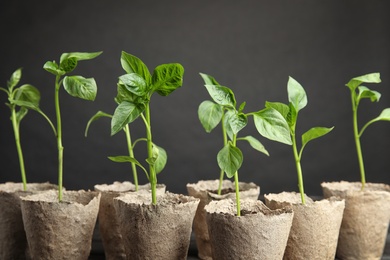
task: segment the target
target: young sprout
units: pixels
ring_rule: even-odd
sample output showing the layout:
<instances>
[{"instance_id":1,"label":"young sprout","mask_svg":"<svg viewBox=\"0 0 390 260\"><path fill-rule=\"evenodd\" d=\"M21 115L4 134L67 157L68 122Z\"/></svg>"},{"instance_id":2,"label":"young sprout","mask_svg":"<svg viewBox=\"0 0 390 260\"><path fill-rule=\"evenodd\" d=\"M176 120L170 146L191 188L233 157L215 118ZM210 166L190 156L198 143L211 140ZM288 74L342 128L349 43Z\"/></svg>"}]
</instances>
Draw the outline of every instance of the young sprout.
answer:
<instances>
[{"instance_id":1,"label":"young sprout","mask_svg":"<svg viewBox=\"0 0 390 260\"><path fill-rule=\"evenodd\" d=\"M149 167L149 171L137 160L132 156L124 156L110 157L111 160L118 162L129 162L134 164L141 168L145 173L151 185L152 201L153 206L157 204L156 190L157 184L157 174L163 170L167 161L167 154L165 150L154 143L152 137L150 102L152 95L156 92L162 96L167 96L178 88L182 86L184 70L181 64L176 63L164 64L157 66L151 75L147 67L138 57L122 51L121 58L121 64L126 73L119 77L118 88L118 93L116 99L118 105L113 115L111 122L111 135L114 135L123 129L124 127L138 118L141 118L145 126L146 132L146 138L142 138L135 141L133 146L139 141L146 141L147 155L146 161Z\"/></svg>"},{"instance_id":2,"label":"young sprout","mask_svg":"<svg viewBox=\"0 0 390 260\"><path fill-rule=\"evenodd\" d=\"M297 171L299 192L301 196L302 204L305 204L304 187L301 164L301 160L303 151L308 142L312 140L320 137L330 132L334 128L318 127L314 127L304 133L301 137L301 147L298 152L296 137L296 125L299 111L305 107L308 103L306 93L303 87L296 80L291 77L289 77L287 88L289 103L289 105L277 102L266 102L266 107L275 109L281 114L287 123L289 127L289 133L291 138L294 157ZM276 122L272 121L269 123L273 124ZM257 128L261 133L261 128Z\"/></svg>"},{"instance_id":3,"label":"young sprout","mask_svg":"<svg viewBox=\"0 0 390 260\"><path fill-rule=\"evenodd\" d=\"M37 112L45 118L52 128L56 135L56 131L51 121L43 112L39 107L40 97L40 93L38 89L33 86L29 84L25 84L21 86L16 87L20 81L22 74L22 69L18 68L12 75L10 79L7 83L7 88L0 88L0 90L4 91L8 96L8 102L10 102L5 104L10 108L11 112L11 118L19 162L23 186L23 190L26 191L27 189L27 181L24 161L22 149L20 139L20 125L21 121L26 115L29 109ZM17 106L19 108L17 111Z\"/></svg>"},{"instance_id":4,"label":"young sprout","mask_svg":"<svg viewBox=\"0 0 390 260\"><path fill-rule=\"evenodd\" d=\"M353 130L356 147L361 178L361 190L364 190L365 185L366 181L364 164L361 146L360 138L367 127L373 123L379 121L390 121L390 108L387 108L382 111L379 116L369 121L359 130L358 117L358 107L362 99L366 98L371 100L371 102L378 102L381 96L379 92L372 90L365 86L360 85L363 83L380 83L381 81L379 73L372 73L353 78L345 85L350 89L351 96L353 117Z\"/></svg>"},{"instance_id":5,"label":"young sprout","mask_svg":"<svg viewBox=\"0 0 390 260\"><path fill-rule=\"evenodd\" d=\"M58 152L58 197L59 201L62 201L63 175L63 152L64 148L62 144L62 122L60 110L60 104L59 93L62 84L65 90L72 96L86 100L94 101L97 93L97 86L94 78L85 78L82 76L63 76L71 72L76 68L79 61L93 59L100 55L102 52L87 53L85 52L74 52L72 53L63 53L58 64L56 61L48 61L44 64L43 68L47 71L56 76L54 85L55 89L55 109L57 126L56 127L56 133Z\"/></svg>"}]
</instances>

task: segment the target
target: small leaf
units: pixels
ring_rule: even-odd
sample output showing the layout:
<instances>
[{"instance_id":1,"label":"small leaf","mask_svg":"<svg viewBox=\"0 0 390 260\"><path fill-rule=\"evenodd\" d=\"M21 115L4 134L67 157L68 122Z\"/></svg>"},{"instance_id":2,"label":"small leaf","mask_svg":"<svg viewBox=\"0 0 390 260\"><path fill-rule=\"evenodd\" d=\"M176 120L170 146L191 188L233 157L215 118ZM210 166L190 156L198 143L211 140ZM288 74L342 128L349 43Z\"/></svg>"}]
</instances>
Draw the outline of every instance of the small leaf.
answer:
<instances>
[{"instance_id":1,"label":"small leaf","mask_svg":"<svg viewBox=\"0 0 390 260\"><path fill-rule=\"evenodd\" d=\"M237 140L244 140L248 142L251 146L253 148L256 150L265 154L268 156L269 156L269 154L268 152L258 139L257 139L252 136L247 136L245 137L237 138Z\"/></svg>"},{"instance_id":2,"label":"small leaf","mask_svg":"<svg viewBox=\"0 0 390 260\"><path fill-rule=\"evenodd\" d=\"M110 156L107 158L114 162L123 163L131 163L136 165L142 169L146 174L148 177L148 173L147 171L143 166L142 164L138 162L139 161L134 158L129 156Z\"/></svg>"},{"instance_id":3,"label":"small leaf","mask_svg":"<svg viewBox=\"0 0 390 260\"><path fill-rule=\"evenodd\" d=\"M280 113L276 110L272 108L266 108L262 110L253 114L254 116L254 122L257 130L260 134L266 138L286 144L291 145L292 143L289 126L287 122Z\"/></svg>"},{"instance_id":4,"label":"small leaf","mask_svg":"<svg viewBox=\"0 0 390 260\"><path fill-rule=\"evenodd\" d=\"M124 101L123 102L119 104L115 111L111 121L111 134L112 136L119 132L121 130L128 124L132 122L137 118L138 118L143 111L144 111L144 107L142 107L136 104L130 102Z\"/></svg>"},{"instance_id":5,"label":"small leaf","mask_svg":"<svg viewBox=\"0 0 390 260\"><path fill-rule=\"evenodd\" d=\"M359 86L358 89L358 93L357 100L359 101L363 98L368 98L372 101L370 102L378 102L381 96L381 95L379 92L371 90L368 88L364 86Z\"/></svg>"},{"instance_id":6,"label":"small leaf","mask_svg":"<svg viewBox=\"0 0 390 260\"><path fill-rule=\"evenodd\" d=\"M16 121L18 125L20 124L21 120L25 117L28 112L28 109L24 107L22 107L19 109L20 110L16 112Z\"/></svg>"},{"instance_id":7,"label":"small leaf","mask_svg":"<svg viewBox=\"0 0 390 260\"><path fill-rule=\"evenodd\" d=\"M43 68L47 71L57 76L61 76L65 74L66 72L60 69L56 63L54 62L56 61L48 61L44 64Z\"/></svg>"},{"instance_id":8,"label":"small leaf","mask_svg":"<svg viewBox=\"0 0 390 260\"><path fill-rule=\"evenodd\" d=\"M350 88L351 91L355 91L356 88L363 83L380 83L381 81L380 77L380 73L372 73L368 74L353 78L345 85Z\"/></svg>"},{"instance_id":9,"label":"small leaf","mask_svg":"<svg viewBox=\"0 0 390 260\"><path fill-rule=\"evenodd\" d=\"M296 110L293 104L291 103L289 103L289 111L286 118L287 122L290 127L291 130L294 129L297 121L297 117L298 115Z\"/></svg>"},{"instance_id":10,"label":"small leaf","mask_svg":"<svg viewBox=\"0 0 390 260\"><path fill-rule=\"evenodd\" d=\"M246 104L245 100L244 102L240 104L238 111L240 113L243 111L246 105Z\"/></svg>"},{"instance_id":11,"label":"small leaf","mask_svg":"<svg viewBox=\"0 0 390 260\"><path fill-rule=\"evenodd\" d=\"M8 82L8 88L11 92L12 90L19 82L21 78L22 74L22 69L20 68L13 72L13 74L11 76L9 81Z\"/></svg>"},{"instance_id":12,"label":"small leaf","mask_svg":"<svg viewBox=\"0 0 390 260\"><path fill-rule=\"evenodd\" d=\"M387 109L384 109L378 117L373 120L377 121L390 121L390 108L385 108Z\"/></svg>"},{"instance_id":13,"label":"small leaf","mask_svg":"<svg viewBox=\"0 0 390 260\"><path fill-rule=\"evenodd\" d=\"M323 127L313 127L302 135L302 147L304 147L308 142L312 140L320 137L325 135L331 131L332 131L334 127L329 128Z\"/></svg>"},{"instance_id":14,"label":"small leaf","mask_svg":"<svg viewBox=\"0 0 390 260\"><path fill-rule=\"evenodd\" d=\"M200 75L203 79L205 83L205 85L220 85L215 79L215 78L209 75L203 73L199 73Z\"/></svg>"},{"instance_id":15,"label":"small leaf","mask_svg":"<svg viewBox=\"0 0 390 260\"><path fill-rule=\"evenodd\" d=\"M15 104L19 106L24 107L35 110L39 110L40 94L39 90L33 86L31 85L25 84L20 87L16 89L15 88L14 100L10 101L12 103L10 104Z\"/></svg>"},{"instance_id":16,"label":"small leaf","mask_svg":"<svg viewBox=\"0 0 390 260\"><path fill-rule=\"evenodd\" d=\"M94 78L85 78L81 76L66 76L63 81L63 84L66 91L72 96L91 101L95 100L97 92L97 86L95 81Z\"/></svg>"},{"instance_id":17,"label":"small leaf","mask_svg":"<svg viewBox=\"0 0 390 260\"><path fill-rule=\"evenodd\" d=\"M306 93L304 89L301 85L301 84L297 82L294 78L290 77L289 77L287 89L288 93L289 102L291 102L295 108L297 112L299 111L307 105L307 98Z\"/></svg>"},{"instance_id":18,"label":"small leaf","mask_svg":"<svg viewBox=\"0 0 390 260\"><path fill-rule=\"evenodd\" d=\"M90 118L87 124L85 131L85 137L87 137L87 134L90 126L92 122L96 121L97 120L102 117L105 117L112 118L112 115L109 114L102 111L98 111L97 113Z\"/></svg>"},{"instance_id":19,"label":"small leaf","mask_svg":"<svg viewBox=\"0 0 390 260\"><path fill-rule=\"evenodd\" d=\"M147 67L142 61L142 60L135 56L130 54L123 51L122 50L121 59L121 63L122 67L128 74L133 73L135 73L139 75L146 81L148 86L151 82L151 75Z\"/></svg>"},{"instance_id":20,"label":"small leaf","mask_svg":"<svg viewBox=\"0 0 390 260\"><path fill-rule=\"evenodd\" d=\"M234 134L236 134L244 128L247 124L247 116L244 114L231 111L230 113L226 113L227 122L228 122L233 133Z\"/></svg>"},{"instance_id":21,"label":"small leaf","mask_svg":"<svg viewBox=\"0 0 390 260\"><path fill-rule=\"evenodd\" d=\"M226 87L218 85L205 85L206 89L208 90L209 94L214 101L215 102L220 105L235 108L236 104L236 102L233 91L232 90Z\"/></svg>"},{"instance_id":22,"label":"small leaf","mask_svg":"<svg viewBox=\"0 0 390 260\"><path fill-rule=\"evenodd\" d=\"M242 153L240 149L234 146L229 142L229 143L222 148L219 152L217 156L218 166L219 164L220 169L224 171L226 174L228 178L230 178L234 176L234 175L238 170L241 166L243 161L243 157Z\"/></svg>"},{"instance_id":23,"label":"small leaf","mask_svg":"<svg viewBox=\"0 0 390 260\"><path fill-rule=\"evenodd\" d=\"M178 63L172 63L170 64L165 64L157 66L154 71L152 77L152 89L162 96L166 96L168 95L178 88L182 86L183 80L184 69L182 65Z\"/></svg>"},{"instance_id":24,"label":"small leaf","mask_svg":"<svg viewBox=\"0 0 390 260\"><path fill-rule=\"evenodd\" d=\"M74 58L67 58L63 60L60 64L60 69L68 73L72 71L76 68L78 63L77 59L73 57Z\"/></svg>"},{"instance_id":25,"label":"small leaf","mask_svg":"<svg viewBox=\"0 0 390 260\"><path fill-rule=\"evenodd\" d=\"M233 140L233 131L230 125L229 120L229 113L233 113L233 111L227 111L224 117L224 119L222 123L224 124L225 129L226 133L230 140Z\"/></svg>"},{"instance_id":26,"label":"small leaf","mask_svg":"<svg viewBox=\"0 0 390 260\"><path fill-rule=\"evenodd\" d=\"M131 74L126 74L119 77L120 82L125 86L127 90L134 94L138 96L144 96L147 92L147 84L145 80L142 77L135 73L129 73Z\"/></svg>"},{"instance_id":27,"label":"small leaf","mask_svg":"<svg viewBox=\"0 0 390 260\"><path fill-rule=\"evenodd\" d=\"M218 125L222 118L223 114L223 108L219 105L211 101L203 101L200 105L198 109L198 116L201 123L207 133L209 133Z\"/></svg>"},{"instance_id":28,"label":"small leaf","mask_svg":"<svg viewBox=\"0 0 390 260\"><path fill-rule=\"evenodd\" d=\"M288 105L278 102L270 102L266 101L265 107L268 108L272 108L276 110L286 119L290 111L290 109Z\"/></svg>"},{"instance_id":29,"label":"small leaf","mask_svg":"<svg viewBox=\"0 0 390 260\"><path fill-rule=\"evenodd\" d=\"M77 61L85 60L89 60L93 59L102 54L101 50L100 52L79 52L63 53L60 58L60 64L61 64L67 59L74 59Z\"/></svg>"},{"instance_id":30,"label":"small leaf","mask_svg":"<svg viewBox=\"0 0 390 260\"><path fill-rule=\"evenodd\" d=\"M157 146L158 145L153 144L153 149L156 154L157 154L157 158L155 160L154 165L156 173L157 174L159 174L165 168L167 161L167 154L165 150L161 147Z\"/></svg>"}]
</instances>

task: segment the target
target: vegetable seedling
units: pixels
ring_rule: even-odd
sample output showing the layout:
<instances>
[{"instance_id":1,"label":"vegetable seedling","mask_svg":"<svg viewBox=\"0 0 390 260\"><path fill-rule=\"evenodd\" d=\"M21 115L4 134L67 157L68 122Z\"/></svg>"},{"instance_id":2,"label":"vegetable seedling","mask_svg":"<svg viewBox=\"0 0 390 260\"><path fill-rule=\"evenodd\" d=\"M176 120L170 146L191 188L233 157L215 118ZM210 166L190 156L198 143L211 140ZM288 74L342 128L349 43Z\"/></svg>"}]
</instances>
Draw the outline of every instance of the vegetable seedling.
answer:
<instances>
[{"instance_id":1,"label":"vegetable seedling","mask_svg":"<svg viewBox=\"0 0 390 260\"><path fill-rule=\"evenodd\" d=\"M356 147L361 178L361 190L364 190L365 185L366 181L365 175L365 171L360 138L367 127L373 123L379 121L390 121L390 108L386 108L381 112L379 116L369 121L359 130L358 117L358 107L362 99L369 99L373 102L378 102L381 96L379 92L372 90L365 86L360 85L363 83L381 83L380 73L371 73L357 77L353 78L345 85L350 89L351 96L353 117L353 130Z\"/></svg>"},{"instance_id":2,"label":"vegetable seedling","mask_svg":"<svg viewBox=\"0 0 390 260\"><path fill-rule=\"evenodd\" d=\"M277 133L286 132L288 128L287 124L279 113L275 110L271 108L262 111L249 113L243 113L246 104L244 101L237 110L235 96L233 92L230 88L220 85L212 76L201 73L201 76L205 82L205 86L209 94L213 101L206 101L202 102L199 108L198 113L199 118L207 133L221 123L224 142L223 148L217 153L217 161L222 173L225 173L228 178L234 177L236 197L237 216L241 216L240 201L240 197L238 171L243 163L243 156L242 152L237 146L237 141L247 141L254 149L269 156L268 152L258 139L252 136L238 137L238 133L247 125L249 116L259 117L269 122L270 118L275 118L275 122L279 119L280 124L276 125L268 125L264 127L264 132L271 136L270 132Z\"/></svg>"},{"instance_id":3,"label":"vegetable seedling","mask_svg":"<svg viewBox=\"0 0 390 260\"><path fill-rule=\"evenodd\" d=\"M8 102L10 102L5 104L10 108L11 112L11 119L17 151L18 156L21 175L23 186L23 190L26 191L27 189L27 181L23 153L20 138L20 126L21 120L25 117L29 110L33 110L37 112L43 116L48 122L56 135L56 131L51 121L46 115L39 107L40 97L40 93L38 89L33 86L29 84L24 84L18 87L17 86L21 79L23 69L19 68L12 74L10 79L7 83L7 88L0 88L3 91L7 93L8 97ZM17 106L19 108L17 111Z\"/></svg>"},{"instance_id":4,"label":"vegetable seedling","mask_svg":"<svg viewBox=\"0 0 390 260\"><path fill-rule=\"evenodd\" d=\"M54 61L48 61L44 64L43 68L47 71L55 76L55 81L54 85L55 89L55 102L56 124L56 133L58 153L58 198L61 203L62 199L63 175L63 152L64 148L62 142L62 122L60 110L60 103L59 94L62 84L67 93L74 97L92 101L95 99L97 92L97 86L94 78L87 78L77 75L63 76L73 71L77 66L79 61L93 59L100 55L103 52L95 52L91 53L83 52L73 52L71 53L63 53L60 57L59 64Z\"/></svg>"},{"instance_id":5,"label":"vegetable seedling","mask_svg":"<svg viewBox=\"0 0 390 260\"><path fill-rule=\"evenodd\" d=\"M140 117L145 125L146 133L146 138L142 138L138 139L134 142L133 146L140 141L146 141L147 156L146 161L149 167L149 171L135 158L131 156L123 156L109 157L112 161L119 162L128 162L133 163L142 169L145 173L151 185L152 204L157 205L156 189L157 185L157 176L165 167L167 160L167 154L165 150L153 143L152 134L150 103L152 95L156 92L162 96L167 96L182 85L183 81L184 67L178 63L163 64L156 67L152 75L142 60L135 56L122 51L121 58L121 65L127 74L120 76L117 87L118 93L116 97L116 101L118 105L114 112L111 122L111 135L115 135L130 123Z\"/></svg>"},{"instance_id":6,"label":"vegetable seedling","mask_svg":"<svg viewBox=\"0 0 390 260\"><path fill-rule=\"evenodd\" d=\"M130 131L130 127L127 123L122 130L124 131L126 137L126 141L130 159L131 158L134 158L134 148L135 142L133 145ZM91 117L87 124L85 132L85 136L87 137L87 134L91 123L98 119L103 117L107 117L112 119L113 115L106 113L102 111L98 111L96 114ZM139 186L138 183L138 177L136 165L134 162L131 162L131 166L132 170L134 183L135 187L135 191L138 191ZM125 159L127 158L122 156L120 157L116 156L118 157L108 157L115 162L120 161L129 161Z\"/></svg>"},{"instance_id":7,"label":"vegetable seedling","mask_svg":"<svg viewBox=\"0 0 390 260\"><path fill-rule=\"evenodd\" d=\"M296 127L298 116L299 111L305 107L308 102L306 93L303 87L296 80L289 76L287 87L289 105L277 102L266 102L266 107L275 109L281 114L287 123L289 127L289 133L291 137L292 143L292 147L297 171L299 192L300 192L302 204L305 204L304 187L302 171L301 164L302 154L305 147L307 143L328 133L333 129L333 127L329 128L323 127L314 127L305 132L301 137L301 147L298 152L296 137ZM271 124L275 123L271 121Z\"/></svg>"}]
</instances>

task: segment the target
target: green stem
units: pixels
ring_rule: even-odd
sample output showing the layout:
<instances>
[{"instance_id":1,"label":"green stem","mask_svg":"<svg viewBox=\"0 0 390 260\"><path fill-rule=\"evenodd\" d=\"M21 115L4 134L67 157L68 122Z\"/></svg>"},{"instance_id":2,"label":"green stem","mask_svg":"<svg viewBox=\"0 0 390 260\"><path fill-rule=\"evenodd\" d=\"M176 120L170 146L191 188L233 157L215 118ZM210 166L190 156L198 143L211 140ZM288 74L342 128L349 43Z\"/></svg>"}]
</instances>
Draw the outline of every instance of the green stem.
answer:
<instances>
[{"instance_id":1,"label":"green stem","mask_svg":"<svg viewBox=\"0 0 390 260\"><path fill-rule=\"evenodd\" d=\"M236 171L234 175L235 186L236 198L236 204L237 216L241 216L240 196L239 181L238 175L238 171ZM232 143L235 148L236 146L236 134L234 134L233 137Z\"/></svg>"},{"instance_id":2,"label":"green stem","mask_svg":"<svg viewBox=\"0 0 390 260\"><path fill-rule=\"evenodd\" d=\"M146 127L147 143L147 147L148 159L151 159L153 156L153 146L151 128L150 109L149 104L147 104L145 110L145 123ZM157 182L157 176L155 170L154 164L150 163L149 164L149 181L151 186L152 200L152 204L155 205L157 204L156 190Z\"/></svg>"},{"instance_id":3,"label":"green stem","mask_svg":"<svg viewBox=\"0 0 390 260\"><path fill-rule=\"evenodd\" d=\"M127 143L129 154L130 157L134 158L134 154L131 137L130 133L130 129L128 125L128 123L125 127L125 131ZM135 187L135 191L138 191L138 178L136 165L133 163L131 163L131 165L133 176Z\"/></svg>"},{"instance_id":4,"label":"green stem","mask_svg":"<svg viewBox=\"0 0 390 260\"><path fill-rule=\"evenodd\" d=\"M291 134L292 136L292 145L295 162L297 171L298 181L299 192L300 192L302 204L305 204L305 197L303 179L301 165L300 161L300 157L297 150L297 146L296 141L295 134Z\"/></svg>"},{"instance_id":5,"label":"green stem","mask_svg":"<svg viewBox=\"0 0 390 260\"><path fill-rule=\"evenodd\" d=\"M365 171L363 157L361 148L360 137L358 127L357 112L358 108L358 104L355 100L353 93L352 94L352 100L353 120L353 129L355 142L358 159L359 166L361 178L361 182L362 186L361 185L361 190L364 190L365 185L366 181L365 176Z\"/></svg>"},{"instance_id":6,"label":"green stem","mask_svg":"<svg viewBox=\"0 0 390 260\"><path fill-rule=\"evenodd\" d=\"M226 130L224 123L224 112L221 119L222 132L223 138L223 146L226 146L228 141L227 139L227 135ZM224 172L222 169L220 172L220 176L218 190L218 195L221 195L222 190L222 186L224 178Z\"/></svg>"},{"instance_id":7,"label":"green stem","mask_svg":"<svg viewBox=\"0 0 390 260\"><path fill-rule=\"evenodd\" d=\"M55 85L55 108L57 123L57 136L58 158L58 198L60 202L62 201L63 173L63 152L64 148L62 144L62 127L61 118L60 107L59 98L60 82L59 84L60 76L58 75L56 76Z\"/></svg>"},{"instance_id":8,"label":"green stem","mask_svg":"<svg viewBox=\"0 0 390 260\"><path fill-rule=\"evenodd\" d=\"M12 104L11 113L11 117L14 133L15 140L16 144L19 161L20 168L21 172L21 176L23 185L23 190L26 191L27 189L27 183L25 169L23 154L21 146L20 139L19 126L17 121L15 108Z\"/></svg>"}]
</instances>

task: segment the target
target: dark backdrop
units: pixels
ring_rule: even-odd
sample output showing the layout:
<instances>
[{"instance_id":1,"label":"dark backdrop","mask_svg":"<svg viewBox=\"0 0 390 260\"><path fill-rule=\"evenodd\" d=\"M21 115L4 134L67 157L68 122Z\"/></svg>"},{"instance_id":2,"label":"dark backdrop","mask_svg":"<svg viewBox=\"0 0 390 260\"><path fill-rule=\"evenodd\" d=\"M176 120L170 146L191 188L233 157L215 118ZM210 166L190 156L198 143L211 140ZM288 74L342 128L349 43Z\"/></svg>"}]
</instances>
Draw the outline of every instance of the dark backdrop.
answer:
<instances>
[{"instance_id":1,"label":"dark backdrop","mask_svg":"<svg viewBox=\"0 0 390 260\"><path fill-rule=\"evenodd\" d=\"M222 84L233 89L238 103L247 102L246 112L263 109L265 100L287 102L286 85L290 75L305 87L309 101L308 106L300 113L297 130L300 134L314 126L335 126L334 132L307 145L302 162L306 192L315 195L321 194L320 185L321 181L346 180L359 180L358 166L352 134L351 103L348 89L344 85L352 77L373 72L380 72L383 83L372 86L383 94L379 103L363 102L359 119L364 122L378 115L382 109L390 105L390 1L341 1L337 0L319 1L208 1L204 0L192 1L27 1L1 0L0 5L0 85L4 87L12 72L19 67L23 67L22 83L32 83L42 92L41 108L54 120L54 76L41 69L47 60L58 60L61 53L76 51L104 51L103 55L92 61L81 62L74 73L95 78L98 84L98 96L94 102L79 100L61 91L65 155L64 170L64 185L69 189L92 189L94 184L131 180L130 165L114 163L107 159L108 155L126 154L125 138L122 132L110 138L110 122L106 118L93 124L88 137L84 138L84 130L89 117L99 110L113 113L116 106L115 101L117 77L124 73L120 65L120 52L124 50L141 58L152 69L162 63L179 62L185 67L184 86L168 97L152 96L152 120L154 141L167 150L169 159L166 169L159 175L159 183L165 183L170 191L184 193L186 183L218 178L219 172L215 157L222 144L219 129L207 135L198 121L197 108L202 101L209 98L198 72L210 73ZM266 140L258 135L252 123L241 133L258 136L270 153L268 157L253 150L243 143L244 162L240 174L241 181L252 181L260 185L263 193L297 190L296 172L291 147ZM48 125L40 115L31 111L22 122L21 133L29 182L57 181L57 160L56 141ZM368 181L390 183L389 167L390 123L380 122L368 128L362 139ZM5 94L0 92L0 182L20 181L18 162L9 115ZM131 126L134 138L145 135L143 127L139 122ZM137 149L138 158L145 158L144 149ZM145 183L146 179L140 171L140 182Z\"/></svg>"}]
</instances>

